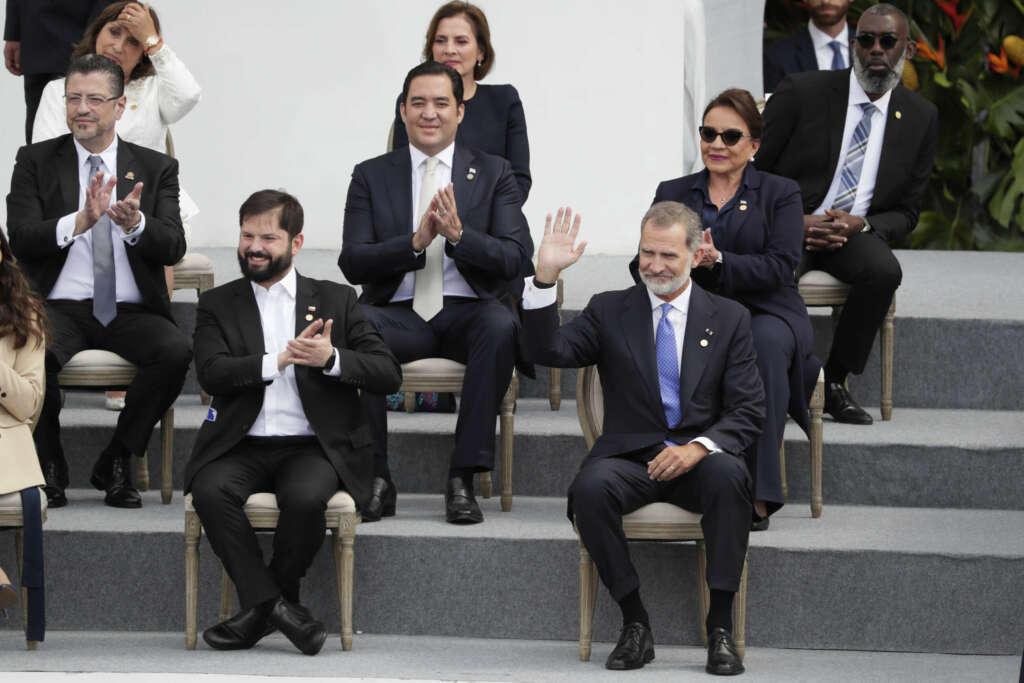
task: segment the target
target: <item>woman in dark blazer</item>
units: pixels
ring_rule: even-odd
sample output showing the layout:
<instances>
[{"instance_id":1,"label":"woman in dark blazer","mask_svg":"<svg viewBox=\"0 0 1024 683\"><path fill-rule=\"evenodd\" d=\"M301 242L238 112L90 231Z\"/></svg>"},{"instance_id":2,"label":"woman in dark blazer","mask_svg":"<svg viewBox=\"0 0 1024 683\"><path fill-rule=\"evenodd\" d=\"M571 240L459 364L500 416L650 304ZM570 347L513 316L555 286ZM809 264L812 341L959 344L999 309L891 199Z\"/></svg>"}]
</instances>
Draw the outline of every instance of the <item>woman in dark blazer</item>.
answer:
<instances>
[{"instance_id":1,"label":"woman in dark blazer","mask_svg":"<svg viewBox=\"0 0 1024 683\"><path fill-rule=\"evenodd\" d=\"M701 287L738 301L749 309L759 369L766 393L766 415L763 433L744 455L754 482L755 530L767 528L767 517L783 505L779 456L787 411L806 432L809 424L808 403L821 363L812 355L813 333L804 302L798 292L794 272L800 261L803 229L803 210L798 186L795 181L756 170L750 162L759 147L763 124L751 94L743 89L729 89L714 98L705 110L699 130L704 171L659 184L654 201L680 201L700 215L705 229L701 248L696 256L691 276Z\"/></svg>"},{"instance_id":2,"label":"woman in dark blazer","mask_svg":"<svg viewBox=\"0 0 1024 683\"><path fill-rule=\"evenodd\" d=\"M467 2L449 2L437 10L428 27L423 54L424 61L432 60L447 64L459 72L463 80L465 107L464 117L458 128L456 141L460 144L502 157L510 163L524 204L532 183L529 167L529 147L523 106L513 85L491 85L477 84L492 68L495 58L486 17L480 8ZM391 150L408 144L406 131L396 104Z\"/></svg>"}]
</instances>

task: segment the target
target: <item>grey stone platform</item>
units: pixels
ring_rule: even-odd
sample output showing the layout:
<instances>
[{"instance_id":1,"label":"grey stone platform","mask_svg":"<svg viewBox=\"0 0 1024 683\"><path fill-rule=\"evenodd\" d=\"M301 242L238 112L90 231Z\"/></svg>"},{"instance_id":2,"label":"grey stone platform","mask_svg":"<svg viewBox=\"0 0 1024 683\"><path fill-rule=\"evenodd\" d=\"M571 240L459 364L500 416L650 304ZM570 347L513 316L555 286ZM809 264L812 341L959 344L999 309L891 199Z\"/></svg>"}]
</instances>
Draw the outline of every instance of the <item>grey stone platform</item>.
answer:
<instances>
[{"instance_id":1,"label":"grey stone platform","mask_svg":"<svg viewBox=\"0 0 1024 683\"><path fill-rule=\"evenodd\" d=\"M282 636L274 634L248 652L219 652L206 649L201 640L197 651L184 652L181 633L68 632L52 630L38 652L25 652L15 635L0 631L0 668L18 672L105 672L102 678L84 675L61 677L59 681L101 680L105 683L162 683L180 680L185 674L203 674L203 683L254 683L268 679L288 683L317 678L345 681L384 680L424 681L528 681L534 683L558 683L626 680L643 683L709 680L703 671L704 649L670 644L656 631L656 660L641 670L624 674L605 670L602 663L613 645L595 642L591 662L579 662L573 643L565 641L393 636L357 634L351 652L341 652L334 634L317 657L301 657ZM828 680L849 683L909 682L948 683L989 683L1015 680L1020 664L1019 656L959 656L955 655L791 650L748 647L744 680L759 683L820 683ZM54 680L43 673L22 673L17 679L31 682Z\"/></svg>"}]
</instances>

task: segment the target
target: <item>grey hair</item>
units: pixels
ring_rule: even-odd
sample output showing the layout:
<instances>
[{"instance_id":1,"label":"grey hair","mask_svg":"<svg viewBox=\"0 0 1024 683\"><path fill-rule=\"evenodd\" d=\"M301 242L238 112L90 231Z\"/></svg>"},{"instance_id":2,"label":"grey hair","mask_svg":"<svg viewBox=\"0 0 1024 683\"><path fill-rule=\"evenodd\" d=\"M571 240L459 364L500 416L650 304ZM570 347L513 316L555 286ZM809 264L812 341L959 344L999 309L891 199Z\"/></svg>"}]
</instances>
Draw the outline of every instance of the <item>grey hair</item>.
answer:
<instances>
[{"instance_id":1,"label":"grey hair","mask_svg":"<svg viewBox=\"0 0 1024 683\"><path fill-rule=\"evenodd\" d=\"M686 232L686 247L692 254L701 243L703 228L700 221L700 217L692 210L680 202L670 201L662 201L654 204L645 213L641 223L641 232L648 223L656 227L670 227L678 224L683 226Z\"/></svg>"},{"instance_id":2,"label":"grey hair","mask_svg":"<svg viewBox=\"0 0 1024 683\"><path fill-rule=\"evenodd\" d=\"M882 16L894 14L898 15L902 20L908 35L910 31L910 23L906 14L898 8L893 5L886 3L879 3L869 7L863 11L861 16L872 15L877 15Z\"/></svg>"}]
</instances>

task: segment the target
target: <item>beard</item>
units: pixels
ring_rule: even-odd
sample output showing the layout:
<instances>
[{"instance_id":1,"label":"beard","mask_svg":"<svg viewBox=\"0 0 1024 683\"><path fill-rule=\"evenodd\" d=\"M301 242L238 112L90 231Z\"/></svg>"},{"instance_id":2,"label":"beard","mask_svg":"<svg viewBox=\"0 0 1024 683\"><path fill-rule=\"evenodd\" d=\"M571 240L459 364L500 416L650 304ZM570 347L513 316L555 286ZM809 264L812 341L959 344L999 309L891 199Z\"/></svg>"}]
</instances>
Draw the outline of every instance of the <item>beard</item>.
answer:
<instances>
[{"instance_id":1,"label":"beard","mask_svg":"<svg viewBox=\"0 0 1024 683\"><path fill-rule=\"evenodd\" d=\"M877 73L871 72L855 54L852 62L853 68L856 79L865 92L872 95L881 95L892 89L900 82L907 54L903 53L894 68L888 68L884 71Z\"/></svg>"},{"instance_id":2,"label":"beard","mask_svg":"<svg viewBox=\"0 0 1024 683\"><path fill-rule=\"evenodd\" d=\"M641 270L639 274L641 280L648 289L657 296L666 296L682 289L688 282L690 275L690 270L688 266L681 275L664 279L655 279L659 277L667 277L669 273L647 273Z\"/></svg>"},{"instance_id":3,"label":"beard","mask_svg":"<svg viewBox=\"0 0 1024 683\"><path fill-rule=\"evenodd\" d=\"M273 279L288 269L292 264L292 255L289 249L281 256L274 258L265 252L250 251L245 253L238 252L237 256L241 272L248 279L257 283L262 283ZM254 266L248 262L248 256L263 257L268 259L265 265L261 268Z\"/></svg>"}]
</instances>

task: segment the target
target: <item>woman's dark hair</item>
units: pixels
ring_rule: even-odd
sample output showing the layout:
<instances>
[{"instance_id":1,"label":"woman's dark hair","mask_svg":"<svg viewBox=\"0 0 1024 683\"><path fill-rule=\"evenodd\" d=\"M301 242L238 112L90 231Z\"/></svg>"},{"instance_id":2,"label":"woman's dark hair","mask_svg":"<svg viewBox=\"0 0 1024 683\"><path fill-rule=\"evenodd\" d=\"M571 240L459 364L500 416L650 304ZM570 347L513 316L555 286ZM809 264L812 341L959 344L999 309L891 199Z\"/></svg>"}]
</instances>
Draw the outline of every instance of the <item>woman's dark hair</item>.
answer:
<instances>
[{"instance_id":1,"label":"woman's dark hair","mask_svg":"<svg viewBox=\"0 0 1024 683\"><path fill-rule=\"evenodd\" d=\"M106 7L86 29L81 40L76 44L71 59L95 52L96 42L99 34L106 24L116 20L124 8L131 3L142 4L136 0L120 0ZM135 80L156 74L156 72L148 56L143 52L141 59L129 76L127 80ZM162 35L160 24L156 11L150 7L150 14L158 35Z\"/></svg>"},{"instance_id":2,"label":"woman's dark hair","mask_svg":"<svg viewBox=\"0 0 1024 683\"><path fill-rule=\"evenodd\" d=\"M752 139L761 140L763 133L763 120L751 93L743 89L732 88L724 91L711 100L705 109L702 116L702 123L711 109L718 107L724 107L732 109L742 118L748 129Z\"/></svg>"},{"instance_id":3,"label":"woman's dark hair","mask_svg":"<svg viewBox=\"0 0 1024 683\"><path fill-rule=\"evenodd\" d=\"M494 51L490 41L489 26L485 15L480 8L468 2L458 1L452 1L443 5L435 12L427 30L423 56L424 61L433 61L432 47L437 33L440 21L447 18L464 15L473 28L475 39L484 56L474 68L474 80L481 80L490 72L495 60Z\"/></svg>"},{"instance_id":4,"label":"woman's dark hair","mask_svg":"<svg viewBox=\"0 0 1024 683\"><path fill-rule=\"evenodd\" d=\"M5 235L0 230L0 254L3 258L0 262L0 337L14 335L14 349L22 348L32 338L37 346L46 346L48 342L47 319L43 302L32 290L28 280L18 265Z\"/></svg>"}]
</instances>

